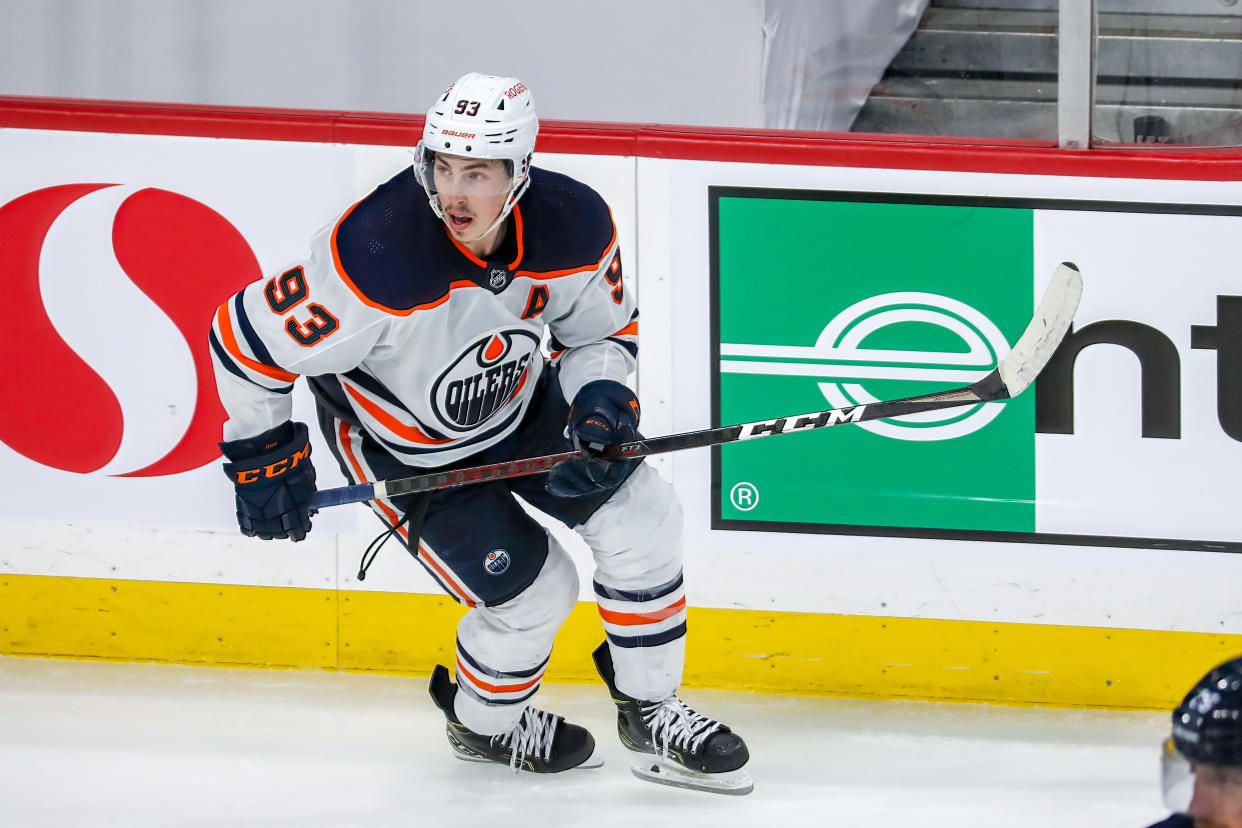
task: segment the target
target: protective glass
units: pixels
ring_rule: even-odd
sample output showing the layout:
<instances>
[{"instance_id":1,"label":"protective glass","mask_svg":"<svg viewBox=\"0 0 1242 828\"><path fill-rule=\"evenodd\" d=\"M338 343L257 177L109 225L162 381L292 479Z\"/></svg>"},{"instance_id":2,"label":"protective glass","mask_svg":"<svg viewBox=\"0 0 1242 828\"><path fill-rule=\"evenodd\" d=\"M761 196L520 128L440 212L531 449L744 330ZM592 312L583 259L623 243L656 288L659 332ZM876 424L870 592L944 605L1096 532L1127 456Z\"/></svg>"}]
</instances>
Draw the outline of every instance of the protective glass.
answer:
<instances>
[{"instance_id":1,"label":"protective glass","mask_svg":"<svg viewBox=\"0 0 1242 828\"><path fill-rule=\"evenodd\" d=\"M1173 740L1169 738L1163 742L1161 762L1162 791L1164 802L1171 811L1182 813L1188 813L1198 783L1200 796L1217 806L1221 803L1230 803L1227 807L1232 811L1242 811L1242 767L1224 766L1202 763L1197 765L1187 760L1175 747ZM1206 804L1201 800L1200 807Z\"/></svg>"},{"instance_id":2,"label":"protective glass","mask_svg":"<svg viewBox=\"0 0 1242 828\"><path fill-rule=\"evenodd\" d=\"M1194 770L1191 764L1176 748L1172 738L1167 738L1163 742L1161 756L1161 778L1163 801L1170 811L1177 813L1185 813L1189 808L1194 787Z\"/></svg>"},{"instance_id":3,"label":"protective glass","mask_svg":"<svg viewBox=\"0 0 1242 828\"><path fill-rule=\"evenodd\" d=\"M423 150L417 156L417 174L430 196L440 196L442 201L457 197L476 198L487 198L507 195L513 188L511 161L482 159L433 153Z\"/></svg>"}]
</instances>

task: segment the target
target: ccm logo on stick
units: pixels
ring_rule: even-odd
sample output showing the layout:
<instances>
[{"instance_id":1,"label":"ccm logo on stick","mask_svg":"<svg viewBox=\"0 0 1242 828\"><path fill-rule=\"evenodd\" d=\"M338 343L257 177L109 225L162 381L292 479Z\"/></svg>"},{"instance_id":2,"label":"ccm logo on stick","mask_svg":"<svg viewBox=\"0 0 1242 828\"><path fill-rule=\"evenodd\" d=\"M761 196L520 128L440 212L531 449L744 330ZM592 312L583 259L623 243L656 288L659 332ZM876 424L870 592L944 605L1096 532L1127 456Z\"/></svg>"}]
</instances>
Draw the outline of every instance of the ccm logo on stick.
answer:
<instances>
[{"instance_id":1,"label":"ccm logo on stick","mask_svg":"<svg viewBox=\"0 0 1242 828\"><path fill-rule=\"evenodd\" d=\"M750 423L744 426L739 436L741 440L802 430L807 430L844 424L860 422L866 410L866 404L850 408L837 409L794 418L784 418L763 422Z\"/></svg>"}]
</instances>

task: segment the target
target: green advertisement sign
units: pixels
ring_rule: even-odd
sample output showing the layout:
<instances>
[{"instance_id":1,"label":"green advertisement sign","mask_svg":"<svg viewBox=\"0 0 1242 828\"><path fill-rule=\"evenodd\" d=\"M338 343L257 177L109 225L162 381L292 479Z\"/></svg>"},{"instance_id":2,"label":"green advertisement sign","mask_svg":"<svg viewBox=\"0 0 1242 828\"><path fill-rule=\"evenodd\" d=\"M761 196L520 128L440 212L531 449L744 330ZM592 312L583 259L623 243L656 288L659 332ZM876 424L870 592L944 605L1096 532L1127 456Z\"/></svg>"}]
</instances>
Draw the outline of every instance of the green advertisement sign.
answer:
<instances>
[{"instance_id":1,"label":"green advertisement sign","mask_svg":"<svg viewBox=\"0 0 1242 828\"><path fill-rule=\"evenodd\" d=\"M1034 307L1033 210L1020 206L989 206L982 200L878 194L714 188L710 192L713 239L713 415L718 426L964 387L991 370L1029 323ZM723 528L969 537L978 533L1035 531L1034 393L1013 400L725 445L713 457L714 527Z\"/></svg>"}]
</instances>

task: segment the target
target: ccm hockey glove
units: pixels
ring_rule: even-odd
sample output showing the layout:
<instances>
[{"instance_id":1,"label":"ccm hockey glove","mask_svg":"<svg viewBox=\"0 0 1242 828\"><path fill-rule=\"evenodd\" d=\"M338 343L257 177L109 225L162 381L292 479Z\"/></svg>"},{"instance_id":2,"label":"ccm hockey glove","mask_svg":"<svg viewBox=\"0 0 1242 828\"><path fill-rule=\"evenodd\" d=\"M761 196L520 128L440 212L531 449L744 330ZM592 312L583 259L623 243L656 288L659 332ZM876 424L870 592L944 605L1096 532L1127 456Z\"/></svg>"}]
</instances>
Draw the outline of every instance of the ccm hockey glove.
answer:
<instances>
[{"instance_id":1,"label":"ccm hockey glove","mask_svg":"<svg viewBox=\"0 0 1242 828\"><path fill-rule=\"evenodd\" d=\"M583 386L574 399L569 412L567 433L576 449L592 456L607 446L641 438L637 430L640 417L640 408L636 396L626 385L610 380L595 380ZM582 497L615 488L621 483L640 459L610 462L594 456L562 463L550 472L547 486L548 492L561 497Z\"/></svg>"},{"instance_id":2,"label":"ccm hockey glove","mask_svg":"<svg viewBox=\"0 0 1242 828\"><path fill-rule=\"evenodd\" d=\"M303 423L287 422L251 438L219 443L220 448L229 461L223 464L224 471L235 485L237 518L242 534L264 539L289 538L296 542L304 539L311 526L310 517L318 511L309 508L309 502L316 490L316 474L311 462L307 427Z\"/></svg>"}]
</instances>

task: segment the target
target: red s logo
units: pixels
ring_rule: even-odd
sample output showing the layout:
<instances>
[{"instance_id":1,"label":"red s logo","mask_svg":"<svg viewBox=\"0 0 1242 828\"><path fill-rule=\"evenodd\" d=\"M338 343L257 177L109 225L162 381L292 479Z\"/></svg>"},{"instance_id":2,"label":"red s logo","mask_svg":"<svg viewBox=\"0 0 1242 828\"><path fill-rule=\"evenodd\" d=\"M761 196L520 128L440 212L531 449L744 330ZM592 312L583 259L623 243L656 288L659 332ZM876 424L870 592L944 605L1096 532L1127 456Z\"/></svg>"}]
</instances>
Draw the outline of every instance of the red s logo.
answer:
<instances>
[{"instance_id":1,"label":"red s logo","mask_svg":"<svg viewBox=\"0 0 1242 828\"><path fill-rule=\"evenodd\" d=\"M259 264L245 239L225 218L205 205L175 192L152 188L136 190L117 205L109 229L89 212L73 228L93 220L92 236L108 233L115 259L96 255L78 232L49 233L67 210L85 197L119 184L67 184L30 192L0 207L0 273L4 273L6 319L0 326L0 441L36 463L82 474L102 469L116 458L123 444L157 441L123 457L145 456L141 464L107 471L116 476L155 476L176 474L205 465L220 456L216 445L225 414L216 394L206 335L214 310L223 299L260 275ZM112 349L109 375L118 384L116 365L122 365L126 387L159 387L171 378L148 368L148 353L125 351L125 326L144 324L136 319L106 318L125 302L98 303L99 273L117 269L162 314L161 325L174 327L190 353L194 380L177 376L195 402L183 432L184 413L170 432L151 434L139 424L127 423L121 400L112 386L70 345L49 314L52 303L41 280L41 267L48 257L75 264L59 276L61 307L73 307L73 318L91 320L87 356ZM65 301L66 287L81 286L82 296ZM81 344L85 335L79 330L74 341ZM144 309L148 319L157 311Z\"/></svg>"}]
</instances>

